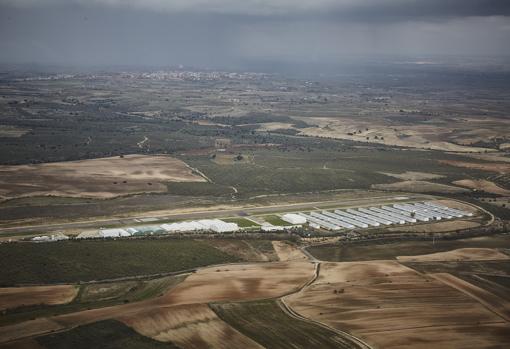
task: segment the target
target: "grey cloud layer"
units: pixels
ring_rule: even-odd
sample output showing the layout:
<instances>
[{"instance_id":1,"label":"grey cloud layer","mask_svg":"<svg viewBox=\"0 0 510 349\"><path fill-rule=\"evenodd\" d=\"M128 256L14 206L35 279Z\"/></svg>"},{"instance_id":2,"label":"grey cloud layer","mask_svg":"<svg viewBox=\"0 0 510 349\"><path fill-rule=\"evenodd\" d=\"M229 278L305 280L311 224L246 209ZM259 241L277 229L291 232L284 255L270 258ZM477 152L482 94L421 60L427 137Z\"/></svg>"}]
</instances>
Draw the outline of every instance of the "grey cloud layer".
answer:
<instances>
[{"instance_id":1,"label":"grey cloud layer","mask_svg":"<svg viewBox=\"0 0 510 349\"><path fill-rule=\"evenodd\" d=\"M39 7L61 5L73 5L141 9L159 12L164 11L168 13L203 13L256 15L267 16L324 15L356 19L381 17L398 18L433 17L493 16L510 15L510 1L506 0L0 0L0 4L19 7Z\"/></svg>"},{"instance_id":2,"label":"grey cloud layer","mask_svg":"<svg viewBox=\"0 0 510 349\"><path fill-rule=\"evenodd\" d=\"M350 56L361 55L376 59L384 55L510 55L510 0L256 0L181 0L173 1L151 0L0 0L0 62L26 62L95 65L107 64L164 65L182 64L209 67L245 66L246 62L277 61L284 65L299 62L322 64L338 63Z\"/></svg>"}]
</instances>

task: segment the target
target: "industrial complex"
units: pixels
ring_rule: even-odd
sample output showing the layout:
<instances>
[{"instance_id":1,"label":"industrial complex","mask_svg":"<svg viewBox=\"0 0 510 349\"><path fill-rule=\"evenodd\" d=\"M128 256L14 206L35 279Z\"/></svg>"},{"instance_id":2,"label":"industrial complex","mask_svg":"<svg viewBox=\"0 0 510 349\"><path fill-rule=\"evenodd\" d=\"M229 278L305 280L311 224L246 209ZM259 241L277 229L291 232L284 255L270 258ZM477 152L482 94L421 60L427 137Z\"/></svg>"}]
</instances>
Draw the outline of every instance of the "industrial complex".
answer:
<instances>
[{"instance_id":1,"label":"industrial complex","mask_svg":"<svg viewBox=\"0 0 510 349\"><path fill-rule=\"evenodd\" d=\"M312 229L318 229L336 232L357 229L364 229L405 224L428 223L435 221L474 216L472 213L452 208L432 202L401 203L390 205L341 209L319 210L308 212L300 212L288 213L281 215L281 221L289 224L275 225L265 222L258 226L254 230L269 232L289 230L305 226ZM240 227L237 223L229 222L219 219L203 219L201 220L176 222L133 227L101 229L95 232L85 232L77 236L77 238L114 238L157 234L194 233L206 232L213 233L231 233L248 229ZM53 241L46 239L34 238L33 241Z\"/></svg>"}]
</instances>

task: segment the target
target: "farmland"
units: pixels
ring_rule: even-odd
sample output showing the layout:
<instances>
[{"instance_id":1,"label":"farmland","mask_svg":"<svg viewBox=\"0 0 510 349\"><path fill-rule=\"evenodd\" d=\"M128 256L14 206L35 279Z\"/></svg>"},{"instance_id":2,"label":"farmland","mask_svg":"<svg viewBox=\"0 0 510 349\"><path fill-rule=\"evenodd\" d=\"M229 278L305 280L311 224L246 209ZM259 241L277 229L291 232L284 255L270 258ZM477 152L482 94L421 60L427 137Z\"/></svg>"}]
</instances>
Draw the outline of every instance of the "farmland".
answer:
<instances>
[{"instance_id":1,"label":"farmland","mask_svg":"<svg viewBox=\"0 0 510 349\"><path fill-rule=\"evenodd\" d=\"M496 235L492 236L452 240L434 240L430 239L427 241L390 241L374 243L374 242L331 245L322 245L308 248L309 252L319 259L327 261L354 261L373 260L394 259L399 256L427 254L440 252L463 248L473 247L478 248L493 248L510 249L510 236L506 235Z\"/></svg>"},{"instance_id":2,"label":"farmland","mask_svg":"<svg viewBox=\"0 0 510 349\"><path fill-rule=\"evenodd\" d=\"M508 74L401 64L388 74L352 72L341 76L305 78L253 73L191 72L108 72L59 75L43 72L19 73L11 70L0 75L0 347L55 348L134 348L352 348L423 348L448 347L505 348L509 347L510 289L509 181ZM378 206L431 200L474 214L470 216L391 226L376 225L336 231L302 227L279 233L260 232L261 225L289 226L280 216L286 213ZM217 217L247 230L218 234L201 230L115 239L74 240L79 233L94 234L101 228L137 227ZM69 241L31 243L31 236L61 233L71 236Z\"/></svg>"},{"instance_id":3,"label":"farmland","mask_svg":"<svg viewBox=\"0 0 510 349\"><path fill-rule=\"evenodd\" d=\"M225 253L203 242L188 240L126 240L122 241L78 241L60 242L53 244L0 244L1 263L9 268L2 268L0 278L4 286L19 284L38 284L87 281L142 275L175 272L207 265L240 261L241 259Z\"/></svg>"},{"instance_id":4,"label":"farmland","mask_svg":"<svg viewBox=\"0 0 510 349\"><path fill-rule=\"evenodd\" d=\"M339 337L337 333L314 324L300 320L291 317L283 311L276 301L256 301L254 302L232 303L215 303L211 305L212 309L217 313L219 317L241 332L260 343L265 347L276 348L309 348L313 347L330 348L352 348L352 343Z\"/></svg>"}]
</instances>

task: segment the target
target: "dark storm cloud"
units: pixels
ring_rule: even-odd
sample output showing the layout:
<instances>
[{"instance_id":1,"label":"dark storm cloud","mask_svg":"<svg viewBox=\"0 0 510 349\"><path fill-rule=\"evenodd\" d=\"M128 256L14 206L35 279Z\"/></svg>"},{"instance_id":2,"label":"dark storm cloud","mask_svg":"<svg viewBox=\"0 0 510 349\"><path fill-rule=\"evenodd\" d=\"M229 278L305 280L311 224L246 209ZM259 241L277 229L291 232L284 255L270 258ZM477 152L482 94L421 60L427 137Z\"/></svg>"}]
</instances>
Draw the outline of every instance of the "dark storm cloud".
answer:
<instances>
[{"instance_id":1,"label":"dark storm cloud","mask_svg":"<svg viewBox=\"0 0 510 349\"><path fill-rule=\"evenodd\" d=\"M314 16L321 15L360 20L365 19L389 18L393 19L404 18L408 19L426 17L433 17L438 18L447 17L482 16L505 16L510 14L510 1L506 0L312 0L171 0L1 0L0 4L8 5L23 8L40 8L49 6L68 5L72 4L84 6L119 8L127 8L160 12L176 13L230 14L260 16Z\"/></svg>"},{"instance_id":2,"label":"dark storm cloud","mask_svg":"<svg viewBox=\"0 0 510 349\"><path fill-rule=\"evenodd\" d=\"M490 55L501 56L510 54L510 1L506 0L0 0L0 62L47 62L82 65L119 64L162 65L185 64L211 67L222 66L242 66L246 61L273 60L282 62L335 63L352 56L380 57L386 55Z\"/></svg>"}]
</instances>

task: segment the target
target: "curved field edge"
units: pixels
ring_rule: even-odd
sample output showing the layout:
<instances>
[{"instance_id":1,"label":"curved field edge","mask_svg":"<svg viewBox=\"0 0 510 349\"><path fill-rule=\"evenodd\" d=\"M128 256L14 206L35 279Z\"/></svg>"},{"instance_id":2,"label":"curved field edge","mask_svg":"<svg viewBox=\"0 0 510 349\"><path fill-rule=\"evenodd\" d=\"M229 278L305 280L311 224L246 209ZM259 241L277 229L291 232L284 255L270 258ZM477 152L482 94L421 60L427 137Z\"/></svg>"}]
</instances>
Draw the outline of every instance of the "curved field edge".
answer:
<instances>
[{"instance_id":1,"label":"curved field edge","mask_svg":"<svg viewBox=\"0 0 510 349\"><path fill-rule=\"evenodd\" d=\"M46 335L32 339L27 339L7 344L0 344L0 349L26 348L41 349L65 349L69 348L80 349L98 348L119 349L177 349L180 348L169 342L163 343L148 337L139 334L129 327L116 320L105 320L76 327L67 331L59 332Z\"/></svg>"},{"instance_id":2,"label":"curved field edge","mask_svg":"<svg viewBox=\"0 0 510 349\"><path fill-rule=\"evenodd\" d=\"M316 258L323 261L336 262L362 261L375 260L394 260L399 256L406 256L422 255L449 251L461 248L490 248L499 249L503 252L510 248L510 235L506 234L487 236L450 240L433 240L430 238L427 240L406 240L398 241L394 240L384 241L372 241L345 243L325 244L307 247L306 250Z\"/></svg>"},{"instance_id":3,"label":"curved field edge","mask_svg":"<svg viewBox=\"0 0 510 349\"><path fill-rule=\"evenodd\" d=\"M260 300L259 301L228 303L211 303L209 305L220 318L242 333L264 346L268 348L311 348L315 347L326 348L352 348L357 347L346 338L341 338L337 333L312 323L294 318L284 312L277 300Z\"/></svg>"}]
</instances>

